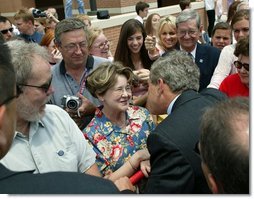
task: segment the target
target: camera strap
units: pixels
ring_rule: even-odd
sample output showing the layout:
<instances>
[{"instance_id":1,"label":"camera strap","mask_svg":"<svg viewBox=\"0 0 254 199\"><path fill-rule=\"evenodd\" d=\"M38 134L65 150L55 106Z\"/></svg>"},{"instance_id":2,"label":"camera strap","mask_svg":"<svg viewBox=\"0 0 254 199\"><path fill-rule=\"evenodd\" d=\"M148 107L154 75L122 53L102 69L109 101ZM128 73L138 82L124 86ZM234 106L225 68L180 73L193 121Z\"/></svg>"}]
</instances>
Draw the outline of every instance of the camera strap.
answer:
<instances>
[{"instance_id":1,"label":"camera strap","mask_svg":"<svg viewBox=\"0 0 254 199\"><path fill-rule=\"evenodd\" d=\"M85 87L86 82L86 78L88 74L88 72L86 68L85 73L80 84L80 86L79 93L82 94L83 94Z\"/></svg>"}]
</instances>

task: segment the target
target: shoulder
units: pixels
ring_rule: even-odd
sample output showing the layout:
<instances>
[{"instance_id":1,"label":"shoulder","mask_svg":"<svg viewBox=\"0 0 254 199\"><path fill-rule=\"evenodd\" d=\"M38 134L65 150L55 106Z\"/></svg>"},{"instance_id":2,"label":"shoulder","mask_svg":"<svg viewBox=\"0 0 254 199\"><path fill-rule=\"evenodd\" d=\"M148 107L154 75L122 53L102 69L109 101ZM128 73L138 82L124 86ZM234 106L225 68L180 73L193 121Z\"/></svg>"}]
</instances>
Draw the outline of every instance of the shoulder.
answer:
<instances>
[{"instance_id":1,"label":"shoulder","mask_svg":"<svg viewBox=\"0 0 254 199\"><path fill-rule=\"evenodd\" d=\"M221 101L227 99L227 96L219 90L214 88L206 88L204 89L199 93L208 100L215 103L216 102Z\"/></svg>"},{"instance_id":2,"label":"shoulder","mask_svg":"<svg viewBox=\"0 0 254 199\"><path fill-rule=\"evenodd\" d=\"M221 52L221 50L212 46L203 44L197 44L197 48L203 51L205 50L207 53L207 51L213 53L220 54Z\"/></svg>"},{"instance_id":3,"label":"shoulder","mask_svg":"<svg viewBox=\"0 0 254 199\"><path fill-rule=\"evenodd\" d=\"M58 106L56 105L50 104L46 104L45 112L45 116L50 117L54 117L59 116L59 118L64 117L69 117L69 114L64 110Z\"/></svg>"},{"instance_id":4,"label":"shoulder","mask_svg":"<svg viewBox=\"0 0 254 199\"><path fill-rule=\"evenodd\" d=\"M129 106L128 111L127 109L128 114L132 116L139 117L142 115L148 115L150 114L148 110L146 108L139 106Z\"/></svg>"},{"instance_id":5,"label":"shoulder","mask_svg":"<svg viewBox=\"0 0 254 199\"><path fill-rule=\"evenodd\" d=\"M94 59L94 65L99 64L105 62L110 62L110 60L108 60L108 59L96 56L92 56Z\"/></svg>"}]
</instances>

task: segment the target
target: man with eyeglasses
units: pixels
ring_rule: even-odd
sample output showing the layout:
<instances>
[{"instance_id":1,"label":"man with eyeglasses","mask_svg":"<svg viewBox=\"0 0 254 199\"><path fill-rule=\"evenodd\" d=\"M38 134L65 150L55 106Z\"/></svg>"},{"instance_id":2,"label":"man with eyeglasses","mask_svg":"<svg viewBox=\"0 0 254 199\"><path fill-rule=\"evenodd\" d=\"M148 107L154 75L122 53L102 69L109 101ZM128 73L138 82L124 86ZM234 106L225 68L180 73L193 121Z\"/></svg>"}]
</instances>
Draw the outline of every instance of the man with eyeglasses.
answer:
<instances>
[{"instance_id":1,"label":"man with eyeglasses","mask_svg":"<svg viewBox=\"0 0 254 199\"><path fill-rule=\"evenodd\" d=\"M54 105L50 105L46 104L54 90L51 84L52 76L51 67L48 61L48 54L46 49L34 43L27 43L22 40L16 40L7 42L11 52L12 62L16 69L17 87L21 94L17 99L17 124L16 131L11 148L8 153L0 162L12 171L24 171L31 170L35 173L43 173L55 171L69 171L83 173L100 176L98 168L95 162L95 153L89 144L84 140L83 135L75 123L64 110Z\"/></svg>"},{"instance_id":2,"label":"man with eyeglasses","mask_svg":"<svg viewBox=\"0 0 254 199\"><path fill-rule=\"evenodd\" d=\"M115 185L110 181L99 177L73 172L53 172L42 174L33 174L33 171L19 172L10 171L10 170L0 163L0 194L119 194L119 191L127 192L123 190L129 189L134 191L133 186L129 183L127 178L116 181ZM18 91L15 91L16 81L14 68L12 64L9 49L7 45L3 45L2 40L0 40L0 116L0 160L5 156L9 149L15 136L16 120L16 99L18 96ZM22 161L22 157L16 157L16 161ZM55 161L55 159L49 159L46 161Z\"/></svg>"},{"instance_id":3,"label":"man with eyeglasses","mask_svg":"<svg viewBox=\"0 0 254 199\"><path fill-rule=\"evenodd\" d=\"M197 43L202 32L201 21L199 14L195 10L189 9L184 9L176 18L177 35L180 46L180 50L186 51L186 52L190 53L193 59L199 68L200 70L200 84L199 91L202 91L209 84L220 55L220 50L214 47L207 45Z\"/></svg>"},{"instance_id":4,"label":"man with eyeglasses","mask_svg":"<svg viewBox=\"0 0 254 199\"><path fill-rule=\"evenodd\" d=\"M12 24L9 19L3 16L0 16L0 31L3 35L5 40L7 41L12 39L14 36Z\"/></svg>"},{"instance_id":5,"label":"man with eyeglasses","mask_svg":"<svg viewBox=\"0 0 254 199\"><path fill-rule=\"evenodd\" d=\"M86 82L85 82L87 75L101 63L103 62L107 62L108 60L104 58L89 55L88 44L89 41L88 36L89 34L86 26L82 20L75 18L69 18L61 21L56 25L55 32L55 43L57 47L63 56L63 60L52 68L53 74L52 84L55 89L55 91L52 95L50 102L58 106L62 107L62 99L64 95L77 96L82 98L82 104L78 111L69 109L65 109L75 121L81 130L90 122L94 115L95 109L96 106L100 105L100 102L90 94L86 87Z\"/></svg>"}]
</instances>

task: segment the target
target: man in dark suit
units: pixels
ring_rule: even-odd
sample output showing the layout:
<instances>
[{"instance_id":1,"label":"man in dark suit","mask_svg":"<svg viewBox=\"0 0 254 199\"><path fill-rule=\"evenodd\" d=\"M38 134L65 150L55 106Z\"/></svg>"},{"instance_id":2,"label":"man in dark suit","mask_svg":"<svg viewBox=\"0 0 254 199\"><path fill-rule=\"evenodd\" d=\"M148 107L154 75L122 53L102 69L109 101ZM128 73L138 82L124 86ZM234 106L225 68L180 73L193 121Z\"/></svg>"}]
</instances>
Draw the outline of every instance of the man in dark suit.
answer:
<instances>
[{"instance_id":1,"label":"man in dark suit","mask_svg":"<svg viewBox=\"0 0 254 199\"><path fill-rule=\"evenodd\" d=\"M201 20L199 14L195 10L189 9L185 9L178 15L176 19L177 35L180 46L180 50L186 51L192 56L200 70L200 84L199 91L200 91L207 87L210 82L212 76L215 68L217 65L220 54L220 50L216 48L211 46L197 43L202 33L202 29Z\"/></svg>"},{"instance_id":2,"label":"man in dark suit","mask_svg":"<svg viewBox=\"0 0 254 199\"><path fill-rule=\"evenodd\" d=\"M12 172L0 164L0 193L9 194L76 194L119 194L121 190L129 189L134 190L127 178L124 178L116 182L117 187L111 181L98 177L80 173L62 172L56 172L41 174L33 174L33 171L21 172ZM13 139L16 126L16 98L17 96L15 86L16 88L15 73L14 68L11 62L11 59L8 47L0 41L0 118L0 159L3 158L9 149Z\"/></svg>"},{"instance_id":3,"label":"man in dark suit","mask_svg":"<svg viewBox=\"0 0 254 199\"><path fill-rule=\"evenodd\" d=\"M201 160L199 154L194 151L199 139L199 132L200 118L205 108L212 105L218 101L224 99L226 96L216 89L205 89L200 95L197 91L199 87L199 69L188 54L182 51L173 51L165 57L159 58L152 66L150 73L148 96L147 104L152 114L158 115L167 113L168 115L156 128L148 137L147 145L150 155L151 172L145 189L145 193L178 194L193 194L210 193L209 189L201 169Z\"/></svg>"}]
</instances>

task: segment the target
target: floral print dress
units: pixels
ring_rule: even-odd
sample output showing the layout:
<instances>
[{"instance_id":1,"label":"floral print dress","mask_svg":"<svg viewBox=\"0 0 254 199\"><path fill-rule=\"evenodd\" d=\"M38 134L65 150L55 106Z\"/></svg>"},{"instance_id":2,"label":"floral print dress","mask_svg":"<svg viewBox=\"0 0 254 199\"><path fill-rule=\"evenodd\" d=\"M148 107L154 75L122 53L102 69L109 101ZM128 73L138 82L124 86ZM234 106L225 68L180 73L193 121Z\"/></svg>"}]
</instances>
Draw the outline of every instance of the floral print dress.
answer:
<instances>
[{"instance_id":1,"label":"floral print dress","mask_svg":"<svg viewBox=\"0 0 254 199\"><path fill-rule=\"evenodd\" d=\"M85 137L89 142L92 146L97 155L96 156L96 162L103 176L104 176L106 171L110 170L113 172L119 168L136 152L141 149L146 148L146 144L147 138L150 133L155 127L151 116L147 109L142 107L134 106L130 106L126 112L127 117L127 124L126 128L122 129L115 125L111 123L109 119L101 111L102 107L98 108L95 113L95 116L89 124L83 131Z\"/></svg>"}]
</instances>

